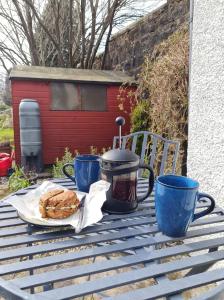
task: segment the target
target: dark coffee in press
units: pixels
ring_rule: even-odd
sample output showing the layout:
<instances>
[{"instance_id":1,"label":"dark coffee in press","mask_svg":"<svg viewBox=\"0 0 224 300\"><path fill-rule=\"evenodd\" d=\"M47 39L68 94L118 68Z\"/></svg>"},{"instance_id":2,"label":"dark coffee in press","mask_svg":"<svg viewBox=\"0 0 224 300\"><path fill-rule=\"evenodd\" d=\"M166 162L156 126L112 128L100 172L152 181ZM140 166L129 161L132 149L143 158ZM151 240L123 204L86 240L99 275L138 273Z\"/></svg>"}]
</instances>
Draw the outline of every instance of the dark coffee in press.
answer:
<instances>
[{"instance_id":1,"label":"dark coffee in press","mask_svg":"<svg viewBox=\"0 0 224 300\"><path fill-rule=\"evenodd\" d=\"M119 199L120 201L131 202L136 201L136 191L137 183L136 172L131 172L133 173L123 175L115 176L113 178L112 198Z\"/></svg>"}]
</instances>

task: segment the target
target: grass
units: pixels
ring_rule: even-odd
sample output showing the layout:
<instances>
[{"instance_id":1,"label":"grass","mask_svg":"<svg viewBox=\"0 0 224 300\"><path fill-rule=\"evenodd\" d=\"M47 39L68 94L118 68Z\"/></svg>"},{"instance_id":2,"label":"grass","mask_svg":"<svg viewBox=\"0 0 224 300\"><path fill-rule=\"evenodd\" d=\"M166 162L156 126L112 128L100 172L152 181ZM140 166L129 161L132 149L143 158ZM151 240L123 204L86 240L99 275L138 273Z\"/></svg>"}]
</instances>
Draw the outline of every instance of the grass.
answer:
<instances>
[{"instance_id":1,"label":"grass","mask_svg":"<svg viewBox=\"0 0 224 300\"><path fill-rule=\"evenodd\" d=\"M13 130L12 128L2 128L4 129L0 129L0 142L3 142L10 141L10 143L12 143L14 139Z\"/></svg>"}]
</instances>

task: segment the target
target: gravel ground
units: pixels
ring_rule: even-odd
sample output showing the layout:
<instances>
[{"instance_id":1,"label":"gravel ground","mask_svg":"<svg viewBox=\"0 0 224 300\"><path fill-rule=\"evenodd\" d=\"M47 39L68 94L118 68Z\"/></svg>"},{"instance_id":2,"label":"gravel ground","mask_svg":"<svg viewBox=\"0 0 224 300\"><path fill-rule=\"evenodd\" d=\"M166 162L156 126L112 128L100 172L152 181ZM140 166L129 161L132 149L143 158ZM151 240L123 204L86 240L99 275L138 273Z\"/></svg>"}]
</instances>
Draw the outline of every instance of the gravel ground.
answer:
<instances>
[{"instance_id":1,"label":"gravel ground","mask_svg":"<svg viewBox=\"0 0 224 300\"><path fill-rule=\"evenodd\" d=\"M0 177L0 200L6 196L10 193L8 189L8 179L5 177Z\"/></svg>"}]
</instances>

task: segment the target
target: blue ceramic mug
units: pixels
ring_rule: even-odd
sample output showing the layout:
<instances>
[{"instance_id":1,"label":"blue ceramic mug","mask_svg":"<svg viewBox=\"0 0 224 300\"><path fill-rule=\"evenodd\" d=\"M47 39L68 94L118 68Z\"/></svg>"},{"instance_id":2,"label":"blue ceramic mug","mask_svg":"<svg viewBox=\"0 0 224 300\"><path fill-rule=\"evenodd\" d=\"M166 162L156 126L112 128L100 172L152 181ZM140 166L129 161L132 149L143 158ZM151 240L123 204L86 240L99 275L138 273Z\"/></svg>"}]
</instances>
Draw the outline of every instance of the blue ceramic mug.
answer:
<instances>
[{"instance_id":1,"label":"blue ceramic mug","mask_svg":"<svg viewBox=\"0 0 224 300\"><path fill-rule=\"evenodd\" d=\"M99 160L99 156L94 155L90 155L86 154L88 155L80 155L76 156L76 157L73 164L69 163L65 164L62 169L63 173L74 182L75 182L79 191L86 192L88 193L91 184L99 180L100 171ZM70 166L74 168L74 170L75 176L70 176L66 170L66 169L69 165Z\"/></svg>"},{"instance_id":2,"label":"blue ceramic mug","mask_svg":"<svg viewBox=\"0 0 224 300\"><path fill-rule=\"evenodd\" d=\"M155 200L156 216L159 229L163 233L169 236L174 237L178 237L183 236L186 234L189 224L197 219L206 215L213 211L215 205L215 201L211 196L204 193L198 193L199 183L192 179L186 177L173 175L165 175L163 176L159 176L156 181L155 194ZM211 205L206 209L198 213L194 213L197 201L202 198L207 198L211 201Z\"/></svg>"}]
</instances>

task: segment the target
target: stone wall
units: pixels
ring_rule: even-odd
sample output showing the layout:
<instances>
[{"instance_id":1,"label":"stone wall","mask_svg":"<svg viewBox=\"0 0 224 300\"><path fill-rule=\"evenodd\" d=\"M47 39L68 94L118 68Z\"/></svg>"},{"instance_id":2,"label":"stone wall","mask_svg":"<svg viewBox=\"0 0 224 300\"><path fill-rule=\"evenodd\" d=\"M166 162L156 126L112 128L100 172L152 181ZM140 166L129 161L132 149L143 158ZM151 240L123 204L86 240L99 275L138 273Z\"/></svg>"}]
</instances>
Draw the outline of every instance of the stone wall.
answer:
<instances>
[{"instance_id":1,"label":"stone wall","mask_svg":"<svg viewBox=\"0 0 224 300\"><path fill-rule=\"evenodd\" d=\"M200 184L200 190L209 193L214 197L218 204L224 207L224 83L224 45L223 41L224 31L224 8L223 1L207 0L195 0L194 4L192 32L191 62L190 83L189 116L188 151L188 175L198 180Z\"/></svg>"},{"instance_id":2,"label":"stone wall","mask_svg":"<svg viewBox=\"0 0 224 300\"><path fill-rule=\"evenodd\" d=\"M123 70L131 74L137 74L146 54L151 54L156 44L167 38L171 34L183 23L189 21L189 0L168 0L166 4L159 8L154 12L150 13L121 32L113 36L109 44L109 49L106 62L106 69Z\"/></svg>"}]
</instances>

